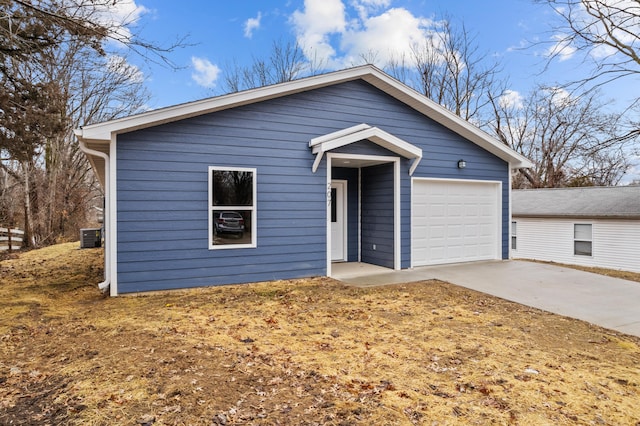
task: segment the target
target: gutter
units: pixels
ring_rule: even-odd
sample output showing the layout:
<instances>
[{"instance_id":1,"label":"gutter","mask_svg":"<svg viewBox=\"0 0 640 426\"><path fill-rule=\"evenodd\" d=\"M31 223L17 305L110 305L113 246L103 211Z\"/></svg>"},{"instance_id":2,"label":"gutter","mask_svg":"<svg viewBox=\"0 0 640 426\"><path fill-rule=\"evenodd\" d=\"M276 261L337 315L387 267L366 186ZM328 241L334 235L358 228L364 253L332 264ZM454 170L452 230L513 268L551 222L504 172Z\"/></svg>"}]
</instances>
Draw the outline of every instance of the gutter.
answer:
<instances>
[{"instance_id":1,"label":"gutter","mask_svg":"<svg viewBox=\"0 0 640 426\"><path fill-rule=\"evenodd\" d=\"M587 214L564 214L520 213L513 213L511 217L546 219L559 219L592 220L640 220L640 216L637 214L622 215L618 214L619 215Z\"/></svg>"},{"instance_id":2,"label":"gutter","mask_svg":"<svg viewBox=\"0 0 640 426\"><path fill-rule=\"evenodd\" d=\"M103 159L105 163L105 180L104 184L105 200L105 206L103 222L105 229L105 240L104 263L104 281L98 283L98 287L104 294L109 290L111 281L110 266L110 249L111 243L110 238L108 238L107 226L109 226L110 214L109 201L110 203L109 178L109 165L110 159L108 154L88 148L85 142L81 137L81 130L76 130L76 135L79 141L79 147L85 154L90 155L97 156Z\"/></svg>"}]
</instances>

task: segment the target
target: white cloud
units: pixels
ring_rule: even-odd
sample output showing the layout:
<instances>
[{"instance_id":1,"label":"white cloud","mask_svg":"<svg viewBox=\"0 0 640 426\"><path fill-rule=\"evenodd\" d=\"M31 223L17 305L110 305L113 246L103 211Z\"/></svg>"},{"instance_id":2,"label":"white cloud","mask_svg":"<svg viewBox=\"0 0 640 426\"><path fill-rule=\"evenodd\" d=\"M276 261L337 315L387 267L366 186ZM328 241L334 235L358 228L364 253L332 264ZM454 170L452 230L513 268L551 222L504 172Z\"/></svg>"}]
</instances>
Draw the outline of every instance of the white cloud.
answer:
<instances>
[{"instance_id":1,"label":"white cloud","mask_svg":"<svg viewBox=\"0 0 640 426\"><path fill-rule=\"evenodd\" d=\"M296 10L291 18L299 43L303 48L308 58L329 59L334 57L336 52L332 46L330 40L330 35L344 32L346 28L345 11L345 7L341 0L305 0L303 11Z\"/></svg>"},{"instance_id":2,"label":"white cloud","mask_svg":"<svg viewBox=\"0 0 640 426\"><path fill-rule=\"evenodd\" d=\"M569 91L561 87L551 87L544 89L551 100L556 106L561 107L577 101L577 98L572 97Z\"/></svg>"},{"instance_id":3,"label":"white cloud","mask_svg":"<svg viewBox=\"0 0 640 426\"><path fill-rule=\"evenodd\" d=\"M621 43L629 45L637 43L640 32L640 3L636 0L583 0L580 4L581 8L580 13L576 18L583 24L589 24L588 29L605 38L608 30L603 24L601 20L596 18L587 12L586 7L600 11L611 23L609 27L613 34Z\"/></svg>"},{"instance_id":4,"label":"white cloud","mask_svg":"<svg viewBox=\"0 0 640 426\"><path fill-rule=\"evenodd\" d=\"M358 13L361 19L366 19L370 14L379 10L390 6L392 0L352 0L351 4Z\"/></svg>"},{"instance_id":5,"label":"white cloud","mask_svg":"<svg viewBox=\"0 0 640 426\"><path fill-rule=\"evenodd\" d=\"M341 47L350 58L369 52L378 52L377 59L385 63L394 56L410 53L411 46L421 42L427 35L426 30L433 21L415 16L407 10L402 8L392 8L379 15L370 17L362 22L362 26L348 31L343 35Z\"/></svg>"},{"instance_id":6,"label":"white cloud","mask_svg":"<svg viewBox=\"0 0 640 426\"><path fill-rule=\"evenodd\" d=\"M217 65L213 64L206 58L192 57L191 60L194 71L192 74L192 79L199 85L208 88L214 87L221 70Z\"/></svg>"},{"instance_id":7,"label":"white cloud","mask_svg":"<svg viewBox=\"0 0 640 426\"><path fill-rule=\"evenodd\" d=\"M579 3L579 8L572 10L561 8L556 9L559 14L570 15L573 27L579 28L587 34L589 39L598 40L609 40L614 36L622 45L638 46L638 34L640 34L640 3L636 0L584 0ZM577 50L567 39L564 34L557 34L552 37L554 44L546 53L550 56L556 56L562 61L573 57ZM602 59L617 54L617 49L610 47L603 43L598 43L588 50L589 54L596 59ZM607 25L603 25L603 20L595 17L599 13L606 17ZM587 11L587 7L591 9L591 13Z\"/></svg>"},{"instance_id":8,"label":"white cloud","mask_svg":"<svg viewBox=\"0 0 640 426\"><path fill-rule=\"evenodd\" d=\"M593 8L597 7L604 11L604 15L612 22L608 26L613 36L623 45L630 46L636 51L639 47L640 36L640 2L637 0L601 0L598 5L594 5L594 0L587 0L580 4L583 17L581 18L583 22L591 24L589 28L593 30L599 38L606 39L611 39L607 29L603 24L601 20L597 20L587 13L585 9L585 3ZM590 54L597 59L602 59L616 54L618 50L612 47L601 44L591 50Z\"/></svg>"},{"instance_id":9,"label":"white cloud","mask_svg":"<svg viewBox=\"0 0 640 426\"><path fill-rule=\"evenodd\" d=\"M126 58L116 55L110 55L107 60L107 67L108 71L114 73L119 74L135 83L140 83L144 81L144 75L140 68L127 62Z\"/></svg>"},{"instance_id":10,"label":"white cloud","mask_svg":"<svg viewBox=\"0 0 640 426\"><path fill-rule=\"evenodd\" d=\"M576 52L576 49L571 43L566 35L558 34L552 36L553 41L554 39L555 44L548 49L545 56L552 57L557 57L560 61L564 61L569 59L573 57Z\"/></svg>"},{"instance_id":11,"label":"white cloud","mask_svg":"<svg viewBox=\"0 0 640 426\"><path fill-rule=\"evenodd\" d=\"M380 67L397 55L409 54L412 46L420 42L433 33L435 22L429 19L414 15L405 8L389 8L391 0L350 0L348 9L342 0L305 0L303 11L296 10L291 18L298 41L308 58L325 62L329 67L340 68L359 63L364 56L369 60L374 59Z\"/></svg>"},{"instance_id":12,"label":"white cloud","mask_svg":"<svg viewBox=\"0 0 640 426\"><path fill-rule=\"evenodd\" d=\"M245 21L244 28L244 36L248 38L252 38L253 34L254 31L260 28L262 15L259 11L258 14L256 18L250 18Z\"/></svg>"},{"instance_id":13,"label":"white cloud","mask_svg":"<svg viewBox=\"0 0 640 426\"><path fill-rule=\"evenodd\" d=\"M522 95L518 92L513 90L505 90L505 92L500 96L499 103L502 108L509 108L522 109L524 106L523 99Z\"/></svg>"},{"instance_id":14,"label":"white cloud","mask_svg":"<svg viewBox=\"0 0 640 426\"><path fill-rule=\"evenodd\" d=\"M593 48L590 53L595 59L602 59L615 55L618 51L616 48L606 45L600 45Z\"/></svg>"},{"instance_id":15,"label":"white cloud","mask_svg":"<svg viewBox=\"0 0 640 426\"><path fill-rule=\"evenodd\" d=\"M130 27L136 24L144 14L149 12L149 9L137 4L135 0L115 0L111 2L86 3L83 12L87 18L104 26L110 30L110 37L114 40L124 43L129 42L132 36Z\"/></svg>"}]
</instances>

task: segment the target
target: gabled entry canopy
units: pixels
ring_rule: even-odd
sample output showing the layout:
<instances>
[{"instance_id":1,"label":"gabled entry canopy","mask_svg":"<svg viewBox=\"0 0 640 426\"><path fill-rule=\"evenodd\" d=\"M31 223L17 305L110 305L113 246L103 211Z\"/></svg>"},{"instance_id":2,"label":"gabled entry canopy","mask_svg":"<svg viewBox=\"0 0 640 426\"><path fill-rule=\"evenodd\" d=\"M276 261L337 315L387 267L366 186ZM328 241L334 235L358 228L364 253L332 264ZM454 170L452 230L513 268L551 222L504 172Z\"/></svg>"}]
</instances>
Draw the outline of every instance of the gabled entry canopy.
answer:
<instances>
[{"instance_id":1,"label":"gabled entry canopy","mask_svg":"<svg viewBox=\"0 0 640 426\"><path fill-rule=\"evenodd\" d=\"M409 159L414 159L408 174L412 175L422 158L422 149L390 134L376 127L373 127L363 123L359 125L348 128L312 139L309 144L313 152L316 156L312 169L315 174L325 152L363 140L368 140L399 155Z\"/></svg>"}]
</instances>

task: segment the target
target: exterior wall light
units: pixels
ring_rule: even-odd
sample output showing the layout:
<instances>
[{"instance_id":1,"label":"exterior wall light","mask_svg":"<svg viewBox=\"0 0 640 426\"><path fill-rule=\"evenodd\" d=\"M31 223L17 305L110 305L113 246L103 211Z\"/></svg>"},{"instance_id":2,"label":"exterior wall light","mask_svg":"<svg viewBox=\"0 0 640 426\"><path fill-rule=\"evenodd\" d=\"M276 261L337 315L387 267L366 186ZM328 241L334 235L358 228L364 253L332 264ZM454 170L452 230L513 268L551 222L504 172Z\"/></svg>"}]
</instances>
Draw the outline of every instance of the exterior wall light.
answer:
<instances>
[{"instance_id":1,"label":"exterior wall light","mask_svg":"<svg viewBox=\"0 0 640 426\"><path fill-rule=\"evenodd\" d=\"M466 166L466 161L462 159L460 159L457 164L458 168L460 169L464 169Z\"/></svg>"}]
</instances>

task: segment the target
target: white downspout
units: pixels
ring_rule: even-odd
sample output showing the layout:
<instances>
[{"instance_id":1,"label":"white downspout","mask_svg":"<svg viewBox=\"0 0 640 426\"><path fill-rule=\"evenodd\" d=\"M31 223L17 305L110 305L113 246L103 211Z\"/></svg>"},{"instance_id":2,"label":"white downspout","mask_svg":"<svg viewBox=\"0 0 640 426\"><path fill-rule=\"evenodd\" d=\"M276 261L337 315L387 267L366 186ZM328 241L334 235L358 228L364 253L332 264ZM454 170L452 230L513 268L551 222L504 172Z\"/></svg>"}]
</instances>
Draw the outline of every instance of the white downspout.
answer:
<instances>
[{"instance_id":1,"label":"white downspout","mask_svg":"<svg viewBox=\"0 0 640 426\"><path fill-rule=\"evenodd\" d=\"M105 229L104 237L105 241L104 258L104 280L98 284L99 289L104 293L109 289L111 281L110 272L110 256L111 240L108 236L107 228L110 223L110 188L109 184L110 180L109 167L110 159L108 154L88 148L83 140L77 135L78 137L80 149L87 154L101 157L105 163L105 183L104 181L105 203L104 216L103 221Z\"/></svg>"}]
</instances>

